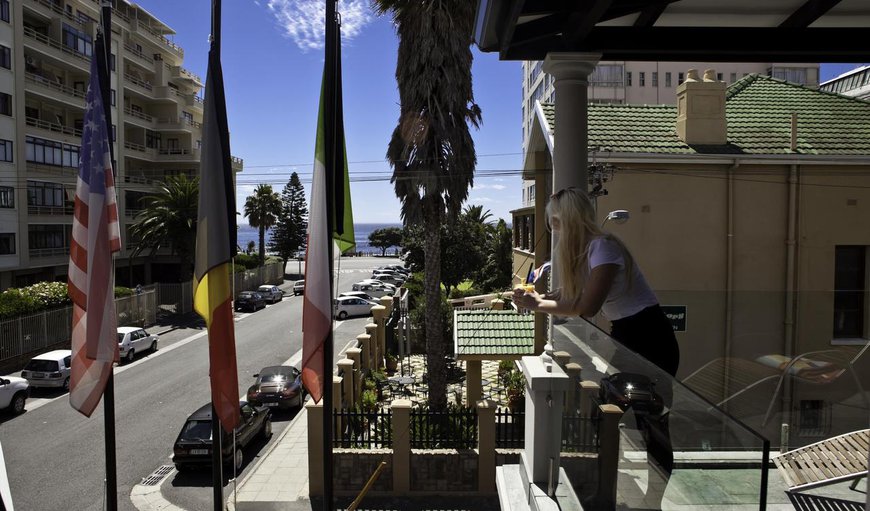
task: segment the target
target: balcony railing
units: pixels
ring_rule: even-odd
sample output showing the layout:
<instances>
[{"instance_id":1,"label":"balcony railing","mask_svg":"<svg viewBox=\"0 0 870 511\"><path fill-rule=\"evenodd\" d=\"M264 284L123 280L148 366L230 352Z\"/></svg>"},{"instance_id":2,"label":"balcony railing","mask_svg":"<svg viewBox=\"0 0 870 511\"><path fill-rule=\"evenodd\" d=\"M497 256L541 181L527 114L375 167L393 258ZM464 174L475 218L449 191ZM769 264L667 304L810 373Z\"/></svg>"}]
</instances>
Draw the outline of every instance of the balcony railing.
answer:
<instances>
[{"instance_id":1,"label":"balcony railing","mask_svg":"<svg viewBox=\"0 0 870 511\"><path fill-rule=\"evenodd\" d=\"M69 254L69 247L46 248L34 249L29 249L29 256L32 258L53 257L58 256L64 256Z\"/></svg>"},{"instance_id":2,"label":"balcony railing","mask_svg":"<svg viewBox=\"0 0 870 511\"><path fill-rule=\"evenodd\" d=\"M150 149L143 145L137 144L130 142L125 142L124 146L125 146L126 149L129 149L134 151L141 152L145 153L150 151Z\"/></svg>"},{"instance_id":3,"label":"balcony railing","mask_svg":"<svg viewBox=\"0 0 870 511\"><path fill-rule=\"evenodd\" d=\"M153 91L153 88L150 82L140 79L131 75L127 73L124 73L124 79L129 82L149 91Z\"/></svg>"},{"instance_id":4,"label":"balcony railing","mask_svg":"<svg viewBox=\"0 0 870 511\"><path fill-rule=\"evenodd\" d=\"M33 39L52 48L62 52L86 63L90 64L90 57L80 53L45 35L40 33L29 27L24 27L24 36Z\"/></svg>"},{"instance_id":5,"label":"balcony railing","mask_svg":"<svg viewBox=\"0 0 870 511\"><path fill-rule=\"evenodd\" d=\"M126 115L140 119L150 123L154 121L153 117L140 111L134 110L128 107L125 107L124 111Z\"/></svg>"},{"instance_id":6,"label":"balcony railing","mask_svg":"<svg viewBox=\"0 0 870 511\"><path fill-rule=\"evenodd\" d=\"M85 92L74 88L63 85L35 73L25 72L25 80L29 83L33 83L70 96L80 99L85 99Z\"/></svg>"},{"instance_id":7,"label":"balcony railing","mask_svg":"<svg viewBox=\"0 0 870 511\"><path fill-rule=\"evenodd\" d=\"M174 125L184 127L201 128L202 124L198 122L191 119L183 118L167 118L163 119L157 119L156 124L157 122L158 127L166 128L170 125Z\"/></svg>"},{"instance_id":8,"label":"balcony railing","mask_svg":"<svg viewBox=\"0 0 870 511\"><path fill-rule=\"evenodd\" d=\"M82 130L34 118L30 117L26 117L26 125L49 131L77 137L82 137Z\"/></svg>"},{"instance_id":9,"label":"balcony railing","mask_svg":"<svg viewBox=\"0 0 870 511\"><path fill-rule=\"evenodd\" d=\"M72 215L74 211L73 206L50 206L28 205L28 211L29 215L52 216Z\"/></svg>"},{"instance_id":10,"label":"balcony railing","mask_svg":"<svg viewBox=\"0 0 870 511\"><path fill-rule=\"evenodd\" d=\"M136 23L137 28L142 30L151 36L159 43L178 55L179 57L183 57L184 53L183 49L147 25L140 23Z\"/></svg>"},{"instance_id":11,"label":"balcony railing","mask_svg":"<svg viewBox=\"0 0 870 511\"><path fill-rule=\"evenodd\" d=\"M31 0L29 4L36 4L53 12L54 13L63 17L65 23L73 25L78 28L82 28L82 22L71 14L65 11L64 9L48 0Z\"/></svg>"},{"instance_id":12,"label":"balcony railing","mask_svg":"<svg viewBox=\"0 0 870 511\"><path fill-rule=\"evenodd\" d=\"M153 65L154 61L153 58L149 57L139 50L134 46L133 46L126 41L123 46L125 50L142 60L149 64Z\"/></svg>"},{"instance_id":13,"label":"balcony railing","mask_svg":"<svg viewBox=\"0 0 870 511\"><path fill-rule=\"evenodd\" d=\"M60 166L48 165L30 161L26 161L26 168L29 173L33 173L48 174L65 177L77 177L78 169L74 167Z\"/></svg>"}]
</instances>

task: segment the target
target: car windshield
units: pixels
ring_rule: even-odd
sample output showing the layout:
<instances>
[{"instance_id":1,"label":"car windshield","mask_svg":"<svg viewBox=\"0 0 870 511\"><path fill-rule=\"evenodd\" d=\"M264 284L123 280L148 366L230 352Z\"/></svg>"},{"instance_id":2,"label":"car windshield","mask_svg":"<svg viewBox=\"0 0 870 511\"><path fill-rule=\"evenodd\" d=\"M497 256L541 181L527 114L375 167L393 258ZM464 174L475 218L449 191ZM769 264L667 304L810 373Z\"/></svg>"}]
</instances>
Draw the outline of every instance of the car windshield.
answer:
<instances>
[{"instance_id":1,"label":"car windshield","mask_svg":"<svg viewBox=\"0 0 870 511\"><path fill-rule=\"evenodd\" d=\"M52 372L58 370L58 365L57 361L43 360L31 360L24 369L32 371Z\"/></svg>"},{"instance_id":2,"label":"car windshield","mask_svg":"<svg viewBox=\"0 0 870 511\"><path fill-rule=\"evenodd\" d=\"M277 382L281 382L289 380L289 375L285 373L269 373L267 374L261 374L258 380L260 383Z\"/></svg>"},{"instance_id":3,"label":"car windshield","mask_svg":"<svg viewBox=\"0 0 870 511\"><path fill-rule=\"evenodd\" d=\"M260 292L271 292L271 288L269 287L261 287L257 290Z\"/></svg>"},{"instance_id":4,"label":"car windshield","mask_svg":"<svg viewBox=\"0 0 870 511\"><path fill-rule=\"evenodd\" d=\"M211 421L199 420L187 421L180 435L180 439L184 440L207 441L211 441L212 426Z\"/></svg>"},{"instance_id":5,"label":"car windshield","mask_svg":"<svg viewBox=\"0 0 870 511\"><path fill-rule=\"evenodd\" d=\"M253 297L253 293L249 292L244 292L240 294L240 298L251 298Z\"/></svg>"},{"instance_id":6,"label":"car windshield","mask_svg":"<svg viewBox=\"0 0 870 511\"><path fill-rule=\"evenodd\" d=\"M118 333L118 343L123 342L125 335L126 334L120 333Z\"/></svg>"}]
</instances>

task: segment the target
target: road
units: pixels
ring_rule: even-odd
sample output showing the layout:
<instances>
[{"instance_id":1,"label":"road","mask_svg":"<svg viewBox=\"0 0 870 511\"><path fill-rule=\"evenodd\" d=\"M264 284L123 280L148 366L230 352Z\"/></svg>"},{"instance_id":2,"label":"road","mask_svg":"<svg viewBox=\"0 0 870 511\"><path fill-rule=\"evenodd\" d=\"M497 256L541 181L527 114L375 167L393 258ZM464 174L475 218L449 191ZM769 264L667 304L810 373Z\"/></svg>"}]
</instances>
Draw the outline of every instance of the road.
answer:
<instances>
[{"instance_id":1,"label":"road","mask_svg":"<svg viewBox=\"0 0 870 511\"><path fill-rule=\"evenodd\" d=\"M161 466L171 464L172 445L184 421L190 413L209 401L208 358L207 339L201 326L176 330L160 336L160 350L115 369L115 400L119 510L135 510L129 496L132 488ZM14 502L17 508L27 510L100 510L104 507L102 486L105 472L102 405L89 419L70 408L66 393L40 391L27 403L27 412L19 417L1 417L0 432ZM244 395L255 373L265 366L282 364L301 350L301 328L302 298L289 295L281 302L254 313L237 315L235 326L240 397ZM186 509L207 509L212 504L209 473L181 475L173 471L162 488L164 498ZM374 258L342 259L338 291L348 291L352 283L368 277L377 265L396 264L397 260ZM364 331L368 318L356 318L336 323L334 344L336 356L349 341ZM258 454L267 449L261 441L245 451L244 473ZM273 442L288 424L293 413L275 416Z\"/></svg>"}]
</instances>

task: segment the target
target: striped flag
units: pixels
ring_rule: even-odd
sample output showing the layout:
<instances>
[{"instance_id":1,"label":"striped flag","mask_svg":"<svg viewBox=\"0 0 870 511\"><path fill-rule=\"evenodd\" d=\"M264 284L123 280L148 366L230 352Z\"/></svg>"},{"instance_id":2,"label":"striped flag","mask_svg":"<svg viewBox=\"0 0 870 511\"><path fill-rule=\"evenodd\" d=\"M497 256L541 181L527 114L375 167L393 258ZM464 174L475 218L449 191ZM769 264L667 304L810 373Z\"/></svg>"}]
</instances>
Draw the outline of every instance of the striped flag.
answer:
<instances>
[{"instance_id":1,"label":"striped flag","mask_svg":"<svg viewBox=\"0 0 870 511\"><path fill-rule=\"evenodd\" d=\"M99 76L99 58L91 58L90 78L88 86L76 193L68 275L68 291L73 303L71 380L70 378L70 406L89 417L101 399L114 362L119 361L114 294L114 279L112 254L120 250L120 237L118 215L106 121Z\"/></svg>"},{"instance_id":2,"label":"striped flag","mask_svg":"<svg viewBox=\"0 0 870 511\"><path fill-rule=\"evenodd\" d=\"M231 290L229 278L231 259L236 254L234 181L232 172L225 98L219 51L213 41L209 53L204 106L203 137L200 173L200 187L194 277L194 309L205 319L208 329L212 402L224 430L229 432L239 425L239 400Z\"/></svg>"},{"instance_id":3,"label":"striped flag","mask_svg":"<svg viewBox=\"0 0 870 511\"><path fill-rule=\"evenodd\" d=\"M323 345L331 330L332 315L328 252L330 237L327 233L327 213L333 216L335 228L332 234L340 253L355 248L348 171L343 129L340 64L337 72L338 96L336 111L336 147L340 147L335 167L342 170L341 175L335 176L332 190L327 189L325 160L326 162L324 96L325 82L321 92L309 215L305 273L305 288L303 306L303 348L302 371L303 384L316 403L322 398L324 374ZM333 194L333 211L327 212L327 193Z\"/></svg>"}]
</instances>

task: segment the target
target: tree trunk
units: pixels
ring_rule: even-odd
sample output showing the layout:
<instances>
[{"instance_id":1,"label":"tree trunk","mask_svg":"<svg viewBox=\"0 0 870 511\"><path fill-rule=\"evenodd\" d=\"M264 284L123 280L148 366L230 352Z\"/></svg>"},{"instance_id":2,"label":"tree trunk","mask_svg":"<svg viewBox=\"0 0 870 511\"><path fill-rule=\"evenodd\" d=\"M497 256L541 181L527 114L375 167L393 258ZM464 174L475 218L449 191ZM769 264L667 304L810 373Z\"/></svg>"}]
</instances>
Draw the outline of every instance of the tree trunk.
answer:
<instances>
[{"instance_id":1,"label":"tree trunk","mask_svg":"<svg viewBox=\"0 0 870 511\"><path fill-rule=\"evenodd\" d=\"M425 264L424 292L426 303L425 324L429 395L429 405L431 410L444 410L447 404L445 367L443 338L444 328L442 321L440 259L440 225L441 221L438 209L424 206L423 217L425 229Z\"/></svg>"},{"instance_id":2,"label":"tree trunk","mask_svg":"<svg viewBox=\"0 0 870 511\"><path fill-rule=\"evenodd\" d=\"M265 233L265 226L260 224L259 231L259 254L260 266L263 266L265 261L265 251L264 247Z\"/></svg>"}]
</instances>

